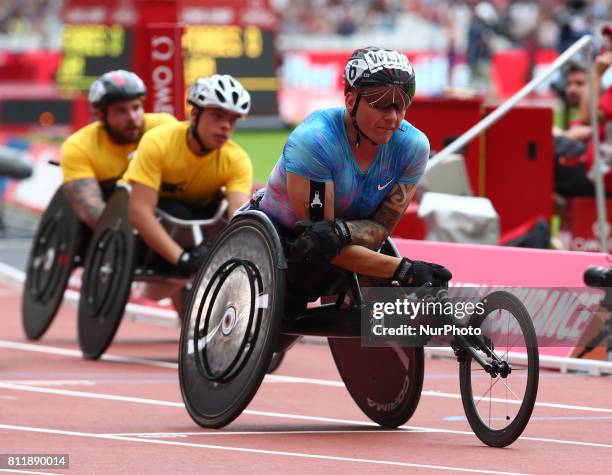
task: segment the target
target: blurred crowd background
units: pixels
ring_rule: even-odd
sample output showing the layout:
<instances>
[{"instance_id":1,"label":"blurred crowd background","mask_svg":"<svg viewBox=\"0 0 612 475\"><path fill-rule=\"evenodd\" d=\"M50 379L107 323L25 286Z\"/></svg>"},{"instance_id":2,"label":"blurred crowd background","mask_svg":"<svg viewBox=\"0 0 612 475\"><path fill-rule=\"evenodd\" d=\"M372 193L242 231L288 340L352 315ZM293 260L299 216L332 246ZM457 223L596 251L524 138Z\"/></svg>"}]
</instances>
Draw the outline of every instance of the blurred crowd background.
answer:
<instances>
[{"instance_id":1,"label":"blurred crowd background","mask_svg":"<svg viewBox=\"0 0 612 475\"><path fill-rule=\"evenodd\" d=\"M319 0L269 0L280 21L275 42L276 50L282 64L284 52L298 50L348 51L366 45L380 45L412 52L421 51L434 52L445 57L445 71L442 75L448 78L449 85L463 87L467 85L491 96L491 61L496 53L516 49L526 50L529 60L528 77L537 64L536 53L543 49L560 53L584 34L599 32L602 24L612 16L612 0ZM61 51L62 46L62 9L65 0L0 0L0 68L2 64L2 52L14 52L38 49ZM453 79L455 65L470 68ZM123 0L127 6L131 0ZM432 91L421 91L428 95Z\"/></svg>"},{"instance_id":2,"label":"blurred crowd background","mask_svg":"<svg viewBox=\"0 0 612 475\"><path fill-rule=\"evenodd\" d=\"M511 47L542 47L562 51L582 35L594 31L612 16L612 0L494 0L488 1L466 0L273 0L271 3L281 17L278 46L281 49L297 46L303 48L325 46L332 49L345 49L371 40L392 47L411 50L426 49L450 49L470 55L481 55L493 50ZM54 49L61 49L61 10L64 0L0 0L0 49L18 50L36 47Z\"/></svg>"},{"instance_id":3,"label":"blurred crowd background","mask_svg":"<svg viewBox=\"0 0 612 475\"><path fill-rule=\"evenodd\" d=\"M264 182L289 132L283 126L296 124L317 108L341 105L344 97L341 77L346 59L355 48L373 45L406 51L416 70L418 98L435 103L441 96L448 101L469 98L477 114L505 100L550 65L556 57L585 34L593 34L596 42L594 55L605 47L612 51L612 34L605 43L601 29L612 19L612 0L179 0L176 18L184 26L181 64L187 87L196 76L218 72L238 76L252 93L254 108L248 122L268 131L269 142L260 131L250 136L246 126L240 140L256 160L256 178ZM110 69L135 68L146 56L138 56L136 45L145 43L137 34L138 11L152 6L143 0L0 0L0 143L15 148L25 132L52 135L57 141L91 120L85 92L96 76ZM593 187L588 175L591 128L579 113L587 93L587 71L583 56L536 89L522 105L554 108L555 171L567 169L567 177L554 176L555 186L567 184L569 194L593 195ZM450 131L449 119L431 128L441 136L432 138L432 150L440 151L448 139L467 131L469 119L463 115L457 129ZM600 61L602 92L612 85L612 68L605 61ZM540 133L539 151L552 148L551 128L547 124ZM42 157L46 149L30 136L24 148L40 147ZM602 135L602 143L607 146L612 135L612 123L609 135ZM542 207L552 208L548 194ZM552 171L547 171L547 180L553 181ZM608 192L612 197L612 172ZM411 120L419 115L412 107ZM169 97L172 88L162 91ZM0 197L4 183L0 178Z\"/></svg>"},{"instance_id":4,"label":"blurred crowd background","mask_svg":"<svg viewBox=\"0 0 612 475\"><path fill-rule=\"evenodd\" d=\"M474 55L476 47L488 49L515 47L540 47L556 49L561 52L581 36L594 30L612 15L612 3L608 0L494 0L490 1L468 0L361 0L357 1L339 0L278 0L283 19L281 32L289 38L300 35L331 36L353 39L366 35L386 36L398 47L409 49L428 48L454 48Z\"/></svg>"}]
</instances>

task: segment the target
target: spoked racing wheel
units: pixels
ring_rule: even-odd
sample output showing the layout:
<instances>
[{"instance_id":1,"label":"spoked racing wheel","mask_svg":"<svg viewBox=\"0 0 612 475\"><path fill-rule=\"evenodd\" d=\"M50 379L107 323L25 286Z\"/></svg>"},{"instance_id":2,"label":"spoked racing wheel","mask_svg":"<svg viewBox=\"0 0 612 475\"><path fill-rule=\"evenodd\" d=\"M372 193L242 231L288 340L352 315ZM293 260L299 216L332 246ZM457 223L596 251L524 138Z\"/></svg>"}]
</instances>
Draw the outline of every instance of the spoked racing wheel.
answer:
<instances>
[{"instance_id":1,"label":"spoked racing wheel","mask_svg":"<svg viewBox=\"0 0 612 475\"><path fill-rule=\"evenodd\" d=\"M26 336L30 339L39 339L45 332L52 322L62 301L67 284L81 246L84 225L80 222L60 187L56 192L41 219L34 238L28 261L22 301L22 322Z\"/></svg>"},{"instance_id":2,"label":"spoked racing wheel","mask_svg":"<svg viewBox=\"0 0 612 475\"><path fill-rule=\"evenodd\" d=\"M135 236L129 220L129 194L126 189L118 188L109 200L94 232L85 263L79 306L78 325L79 343L84 356L89 359L97 359L102 355L111 343L121 321L130 291L134 268L135 246Z\"/></svg>"},{"instance_id":3,"label":"spoked racing wheel","mask_svg":"<svg viewBox=\"0 0 612 475\"><path fill-rule=\"evenodd\" d=\"M218 428L227 425L242 413L257 391L269 367L280 331L285 288L284 260L278 236L269 219L260 211L248 211L233 219L230 225L221 233L196 278L186 311L181 333L179 356L179 376L182 395L188 412L194 421L204 427Z\"/></svg>"},{"instance_id":4,"label":"spoked racing wheel","mask_svg":"<svg viewBox=\"0 0 612 475\"><path fill-rule=\"evenodd\" d=\"M467 419L474 432L481 441L490 446L497 447L504 447L515 441L523 431L528 423L536 400L539 376L539 355L536 334L529 313L517 297L505 291L496 291L483 299L484 311L482 315L472 315L468 326L482 328L482 339L498 358L496 360L481 350L479 354L490 366L489 373L466 352L465 357L460 364L460 384L462 400Z\"/></svg>"}]
</instances>

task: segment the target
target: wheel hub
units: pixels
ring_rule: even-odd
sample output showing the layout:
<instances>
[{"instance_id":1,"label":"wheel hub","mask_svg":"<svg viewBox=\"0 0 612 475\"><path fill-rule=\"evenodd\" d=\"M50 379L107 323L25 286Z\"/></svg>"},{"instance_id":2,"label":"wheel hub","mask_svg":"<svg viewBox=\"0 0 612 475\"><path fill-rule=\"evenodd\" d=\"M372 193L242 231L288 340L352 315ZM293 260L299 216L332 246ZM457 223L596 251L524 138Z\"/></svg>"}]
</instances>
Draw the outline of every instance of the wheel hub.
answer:
<instances>
[{"instance_id":1,"label":"wheel hub","mask_svg":"<svg viewBox=\"0 0 612 475\"><path fill-rule=\"evenodd\" d=\"M237 322L236 315L236 311L234 307L230 305L226 310L222 319L221 331L224 336L228 336L234 328Z\"/></svg>"},{"instance_id":2,"label":"wheel hub","mask_svg":"<svg viewBox=\"0 0 612 475\"><path fill-rule=\"evenodd\" d=\"M43 257L43 270L47 272L51 269L55 260L55 255L56 253L54 247L49 247Z\"/></svg>"}]
</instances>

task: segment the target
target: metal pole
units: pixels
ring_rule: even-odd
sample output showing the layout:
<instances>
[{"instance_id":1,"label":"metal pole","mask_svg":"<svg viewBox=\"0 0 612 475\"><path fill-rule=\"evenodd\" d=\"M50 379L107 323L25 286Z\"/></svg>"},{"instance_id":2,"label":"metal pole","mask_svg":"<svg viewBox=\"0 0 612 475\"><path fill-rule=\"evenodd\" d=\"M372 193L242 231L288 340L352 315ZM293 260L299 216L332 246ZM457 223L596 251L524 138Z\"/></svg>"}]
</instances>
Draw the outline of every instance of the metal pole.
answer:
<instances>
[{"instance_id":1,"label":"metal pole","mask_svg":"<svg viewBox=\"0 0 612 475\"><path fill-rule=\"evenodd\" d=\"M583 48L592 42L592 35L585 35L563 53L540 75L532 80L519 91L491 113L438 153L430 159L430 166L441 160L447 156L456 152L498 120L520 101L528 95L539 85L561 67L573 56Z\"/></svg>"},{"instance_id":2,"label":"metal pole","mask_svg":"<svg viewBox=\"0 0 612 475\"><path fill-rule=\"evenodd\" d=\"M592 42L587 50L588 86L591 125L592 131L592 140L594 155L594 161L593 165L594 175L595 194L598 220L598 235L600 242L600 249L602 253L608 253L608 248L607 244L609 232L609 228L607 220L606 204L604 180L600 155L599 138L598 113L598 97L595 97L595 82L597 79L593 69L593 60L594 46Z\"/></svg>"}]
</instances>

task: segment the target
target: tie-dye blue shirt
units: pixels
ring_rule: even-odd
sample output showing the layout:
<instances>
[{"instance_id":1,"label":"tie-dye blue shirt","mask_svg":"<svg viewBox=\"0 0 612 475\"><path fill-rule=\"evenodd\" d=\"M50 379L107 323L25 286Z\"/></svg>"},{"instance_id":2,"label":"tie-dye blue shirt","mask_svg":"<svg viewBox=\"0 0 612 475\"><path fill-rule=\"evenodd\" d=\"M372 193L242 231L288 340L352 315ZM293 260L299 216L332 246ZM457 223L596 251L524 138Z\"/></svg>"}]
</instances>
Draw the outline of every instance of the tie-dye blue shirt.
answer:
<instances>
[{"instance_id":1,"label":"tie-dye blue shirt","mask_svg":"<svg viewBox=\"0 0 612 475\"><path fill-rule=\"evenodd\" d=\"M260 208L284 226L292 228L297 220L290 203L287 188L287 171L314 181L334 183L334 204L335 216L349 220L364 219L372 215L388 194L395 183L416 184L423 174L429 155L429 142L425 134L404 120L388 143L380 146L376 157L366 174L360 169L352 153L343 119L345 108L331 108L317 111L308 116L290 135L280 157L269 178Z\"/></svg>"}]
</instances>

